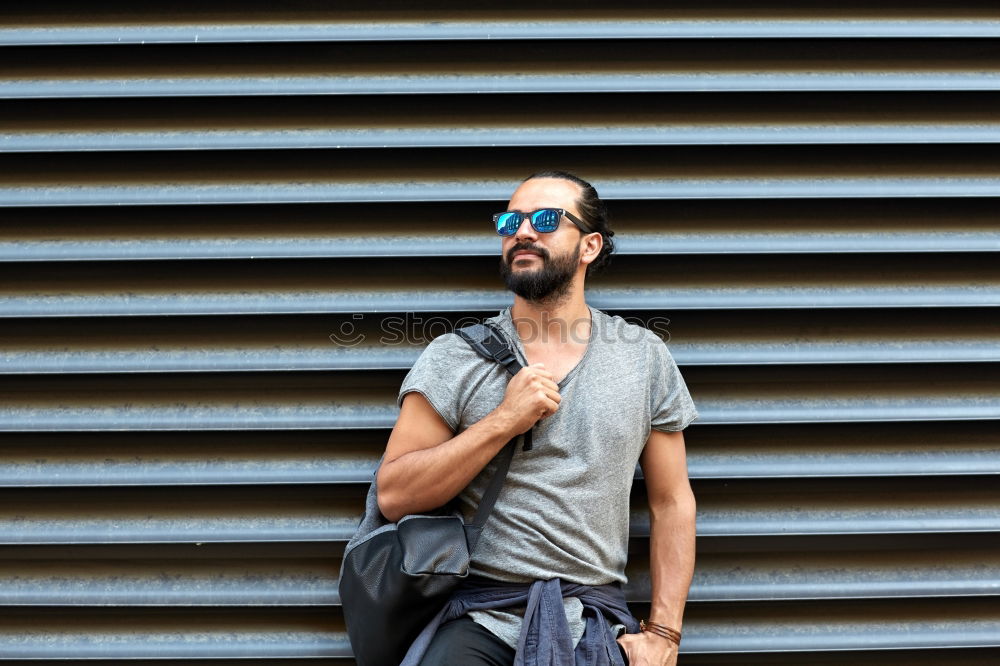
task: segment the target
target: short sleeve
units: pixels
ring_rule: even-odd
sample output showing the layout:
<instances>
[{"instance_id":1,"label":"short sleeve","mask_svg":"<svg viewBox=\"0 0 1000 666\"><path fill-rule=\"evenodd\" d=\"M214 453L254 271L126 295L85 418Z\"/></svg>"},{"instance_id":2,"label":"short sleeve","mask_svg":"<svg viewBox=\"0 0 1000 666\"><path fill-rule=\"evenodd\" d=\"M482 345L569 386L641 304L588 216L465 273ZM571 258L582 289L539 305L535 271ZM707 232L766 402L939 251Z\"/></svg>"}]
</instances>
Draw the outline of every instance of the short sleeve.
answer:
<instances>
[{"instance_id":1,"label":"short sleeve","mask_svg":"<svg viewBox=\"0 0 1000 666\"><path fill-rule=\"evenodd\" d=\"M650 374L651 378L650 399L651 428L658 430L672 432L681 431L699 416L680 371L665 344L655 334L651 334L651 363Z\"/></svg>"},{"instance_id":2,"label":"short sleeve","mask_svg":"<svg viewBox=\"0 0 1000 666\"><path fill-rule=\"evenodd\" d=\"M420 356L402 382L397 399L397 405L401 406L405 395L411 392L417 392L424 396L430 404L455 433L462 429L464 408L473 392L486 377L490 368L467 343L454 333L448 333L433 340Z\"/></svg>"}]
</instances>

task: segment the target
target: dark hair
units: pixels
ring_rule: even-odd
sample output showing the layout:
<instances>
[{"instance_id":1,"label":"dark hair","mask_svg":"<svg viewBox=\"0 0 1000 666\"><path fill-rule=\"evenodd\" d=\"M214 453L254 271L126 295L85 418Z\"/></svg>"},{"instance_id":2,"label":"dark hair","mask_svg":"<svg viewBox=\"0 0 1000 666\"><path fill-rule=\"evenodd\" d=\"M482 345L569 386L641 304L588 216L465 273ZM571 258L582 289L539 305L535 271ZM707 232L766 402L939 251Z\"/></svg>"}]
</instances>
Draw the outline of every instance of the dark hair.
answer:
<instances>
[{"instance_id":1,"label":"dark hair","mask_svg":"<svg viewBox=\"0 0 1000 666\"><path fill-rule=\"evenodd\" d=\"M558 170L543 170L526 177L524 181L540 178L552 178L565 180L577 184L581 189L581 193L576 203L586 225L594 232L599 232L603 239L603 247L597 258L588 266L587 275L599 272L605 268L610 262L611 255L615 248L613 240L614 231L610 229L606 204L600 198L595 188L590 183L571 173Z\"/></svg>"}]
</instances>

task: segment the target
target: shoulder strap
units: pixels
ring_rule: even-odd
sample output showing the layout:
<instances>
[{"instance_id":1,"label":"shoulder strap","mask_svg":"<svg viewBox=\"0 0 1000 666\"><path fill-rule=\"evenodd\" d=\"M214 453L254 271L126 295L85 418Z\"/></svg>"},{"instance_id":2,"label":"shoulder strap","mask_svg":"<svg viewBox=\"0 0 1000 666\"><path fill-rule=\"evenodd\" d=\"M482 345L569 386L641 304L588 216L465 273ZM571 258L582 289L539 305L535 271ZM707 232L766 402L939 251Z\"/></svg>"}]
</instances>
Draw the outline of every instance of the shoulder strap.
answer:
<instances>
[{"instance_id":1,"label":"shoulder strap","mask_svg":"<svg viewBox=\"0 0 1000 666\"><path fill-rule=\"evenodd\" d=\"M467 341L469 345L483 357L503 365L511 376L515 375L522 367L505 335L499 329L487 324L474 324L454 331Z\"/></svg>"},{"instance_id":2,"label":"shoulder strap","mask_svg":"<svg viewBox=\"0 0 1000 666\"><path fill-rule=\"evenodd\" d=\"M521 370L522 366L503 332L488 324L473 324L454 331L484 358L498 363L503 366L512 377ZM472 522L466 525L467 540L470 554L475 549L479 537L497 499L507 475L515 450L517 438L513 438L497 456L498 466L482 497ZM531 429L523 435L524 442L522 450L527 451L531 449Z\"/></svg>"},{"instance_id":3,"label":"shoulder strap","mask_svg":"<svg viewBox=\"0 0 1000 666\"><path fill-rule=\"evenodd\" d=\"M474 551L484 526L498 498L508 472L515 450L517 438L511 440L497 456L498 465L480 501L472 521L466 524L465 528L468 547L470 554Z\"/></svg>"},{"instance_id":4,"label":"shoulder strap","mask_svg":"<svg viewBox=\"0 0 1000 666\"><path fill-rule=\"evenodd\" d=\"M507 338L501 330L489 324L473 324L455 330L475 351L485 358L496 362L504 366L507 371L512 377L523 368ZM524 435L522 451L529 451L533 449L532 432L530 428Z\"/></svg>"}]
</instances>

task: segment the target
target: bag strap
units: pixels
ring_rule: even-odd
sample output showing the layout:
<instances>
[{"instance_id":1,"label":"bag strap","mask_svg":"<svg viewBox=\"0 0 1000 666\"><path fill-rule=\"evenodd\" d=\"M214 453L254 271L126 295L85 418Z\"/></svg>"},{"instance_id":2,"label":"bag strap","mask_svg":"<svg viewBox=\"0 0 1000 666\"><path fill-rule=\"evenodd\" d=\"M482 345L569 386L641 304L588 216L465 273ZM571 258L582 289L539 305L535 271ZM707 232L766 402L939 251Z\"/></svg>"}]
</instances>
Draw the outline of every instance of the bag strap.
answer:
<instances>
[{"instance_id":1,"label":"bag strap","mask_svg":"<svg viewBox=\"0 0 1000 666\"><path fill-rule=\"evenodd\" d=\"M456 333L468 342L471 347L486 359L495 361L504 367L511 376L515 375L523 367L518 360L509 342L503 332L489 324L474 324L463 328L455 329Z\"/></svg>"},{"instance_id":2,"label":"bag strap","mask_svg":"<svg viewBox=\"0 0 1000 666\"><path fill-rule=\"evenodd\" d=\"M480 501L472 521L465 525L466 537L470 554L474 551L479 538L497 500L508 473L515 449L517 437L508 443L497 457L498 461L498 466Z\"/></svg>"},{"instance_id":3,"label":"bag strap","mask_svg":"<svg viewBox=\"0 0 1000 666\"><path fill-rule=\"evenodd\" d=\"M503 366L512 377L523 368L504 333L489 324L474 324L454 331L461 337L480 355ZM465 525L469 552L473 552L486 522L497 500L508 472L516 447L517 437L514 437L497 456L498 466L481 499L472 522ZM530 428L523 436L523 451L532 450Z\"/></svg>"},{"instance_id":4,"label":"bag strap","mask_svg":"<svg viewBox=\"0 0 1000 666\"><path fill-rule=\"evenodd\" d=\"M454 330L455 332L483 357L503 365L512 378L523 368L504 333L496 327L489 324L475 324ZM533 449L532 432L530 428L524 435L522 451L529 451Z\"/></svg>"}]
</instances>

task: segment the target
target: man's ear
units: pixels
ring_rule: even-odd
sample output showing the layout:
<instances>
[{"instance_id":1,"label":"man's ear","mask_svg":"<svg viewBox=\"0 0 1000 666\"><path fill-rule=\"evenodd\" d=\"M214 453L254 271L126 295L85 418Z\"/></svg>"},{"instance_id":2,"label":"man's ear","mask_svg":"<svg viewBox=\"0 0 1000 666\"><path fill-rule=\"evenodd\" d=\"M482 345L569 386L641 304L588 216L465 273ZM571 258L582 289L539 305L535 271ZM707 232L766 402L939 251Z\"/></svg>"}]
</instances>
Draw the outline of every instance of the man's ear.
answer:
<instances>
[{"instance_id":1,"label":"man's ear","mask_svg":"<svg viewBox=\"0 0 1000 666\"><path fill-rule=\"evenodd\" d=\"M600 253L603 247L603 236L599 233L591 233L584 237L583 242L583 247L581 253L581 262L585 264L589 264L596 260Z\"/></svg>"}]
</instances>

